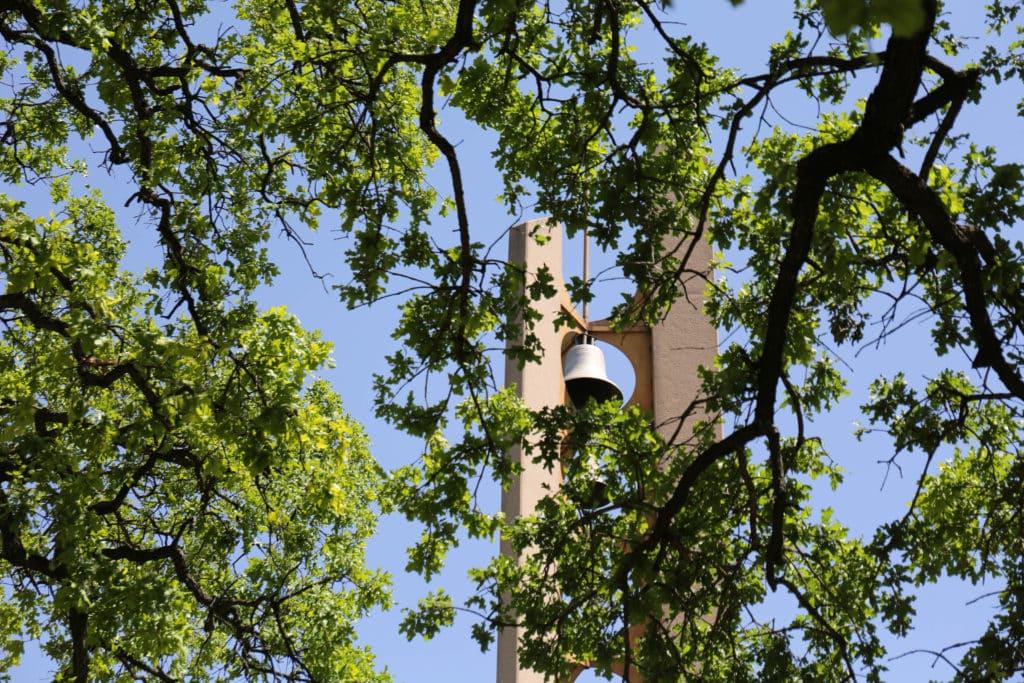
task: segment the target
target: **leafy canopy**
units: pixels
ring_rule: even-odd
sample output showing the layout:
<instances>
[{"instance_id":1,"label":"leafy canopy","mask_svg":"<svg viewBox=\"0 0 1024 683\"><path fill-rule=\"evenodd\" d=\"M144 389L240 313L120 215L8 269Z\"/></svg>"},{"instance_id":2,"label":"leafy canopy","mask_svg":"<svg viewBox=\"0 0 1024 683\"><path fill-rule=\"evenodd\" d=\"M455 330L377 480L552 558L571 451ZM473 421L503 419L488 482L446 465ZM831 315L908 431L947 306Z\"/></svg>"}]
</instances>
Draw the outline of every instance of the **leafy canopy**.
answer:
<instances>
[{"instance_id":1,"label":"leafy canopy","mask_svg":"<svg viewBox=\"0 0 1024 683\"><path fill-rule=\"evenodd\" d=\"M760 73L736 74L674 18L682 8L644 0L538 3L515 0L239 2L220 33L205 2L10 2L0 10L7 87L1 168L6 182L48 184L61 215L37 222L10 198L4 224L7 413L11 431L1 529L11 600L29 600L69 678L158 671L177 677L222 666L226 675L362 678L370 661L351 648L350 630L327 629L328 614L353 615L383 599L381 584L357 560L370 513L346 501L375 492L375 471L327 388L303 380L325 357L324 347L281 312L256 312L251 291L277 274L264 249L273 226L297 240L322 224L351 236L340 300L357 307L403 292L398 351L375 386L379 415L424 442L423 458L391 475L387 491L401 511L425 525L409 566L430 577L462 533L506 538L524 560L503 556L475 572L478 640L486 646L501 623L522 626L521 662L554 677L587 665L668 681L698 670L707 681L882 679L893 640L914 627L916 590L945 576L997 586L991 621L970 643L935 643L933 654L960 680L1010 679L1024 670L1024 572L1020 505L1024 246L1020 239L1022 168L1005 153L977 144L957 120L962 110L1021 79L1020 2L994 0L986 7L986 37L962 22L962 8L932 0L795 0L791 32L776 38ZM537 359L534 301L554 295L549 272L527 274L493 256L464 189L464 156L438 115L447 106L489 135L509 212L549 215L572 235L585 228L638 290L615 310L616 325L655 321L678 301L691 251L660 252L666 239L706 239L735 259L741 276L708 283L706 313L729 337L692 407L703 419L677 442L665 442L639 411L595 407L529 412L497 384L487 349L502 344L516 363ZM842 457L813 423L843 400L851 379L833 354L899 343L908 317L927 328L938 371L928 377L878 376L859 403L866 430L890 435L888 462L917 474L906 512L865 536L811 503L815 478L843 491ZM72 193L62 178L82 171L71 150L82 137L133 190L132 200L161 241L164 262L141 279L118 273L115 220L97 197ZM508 521L481 510L474 496L481 476L507 486L517 473L505 450L533 433L526 456L571 474L528 518ZM137 635L110 615L126 603L96 600L119 584L103 572L161 573L191 611L145 610L184 620ZM771 105L788 90L820 108L813 131L771 120ZM442 591L408 614L406 633L434 634L456 607ZM561 456L567 440L608 482L607 504L587 507L593 481ZM794 613L765 622L756 610L771 590L791 595ZM19 611L8 607L3 622L14 655ZM251 568L233 575L227 552L241 552ZM284 586L290 581L313 582L327 598ZM288 481L324 495L292 500ZM639 44L660 46L654 63L637 58ZM435 164L448 175L442 189L427 174ZM576 300L588 298L587 282L573 281Z\"/></svg>"},{"instance_id":2,"label":"leafy canopy","mask_svg":"<svg viewBox=\"0 0 1024 683\"><path fill-rule=\"evenodd\" d=\"M196 63L181 65L167 53L175 47L175 21L189 23L202 6L49 5L44 10L27 3L0 8L0 34L4 39L4 144L0 150L0 330L0 665L5 673L18 663L26 638L40 639L61 680L386 680L367 648L356 642L355 621L390 602L388 576L364 566L363 545L375 528L383 480L361 427L344 412L339 397L315 373L329 363L330 345L282 309L258 310L252 292L275 274L263 248L274 203L261 199L241 158L215 160L201 121L184 115L171 79L215 109L218 88L191 80ZM166 261L139 274L123 270L125 220L80 181L96 157L75 158L98 137L109 145L100 161L131 180L143 221L159 236ZM47 191L52 210L35 216L18 194L36 201ZM235 68L209 66L212 80ZM202 64L213 52L188 47Z\"/></svg>"}]
</instances>

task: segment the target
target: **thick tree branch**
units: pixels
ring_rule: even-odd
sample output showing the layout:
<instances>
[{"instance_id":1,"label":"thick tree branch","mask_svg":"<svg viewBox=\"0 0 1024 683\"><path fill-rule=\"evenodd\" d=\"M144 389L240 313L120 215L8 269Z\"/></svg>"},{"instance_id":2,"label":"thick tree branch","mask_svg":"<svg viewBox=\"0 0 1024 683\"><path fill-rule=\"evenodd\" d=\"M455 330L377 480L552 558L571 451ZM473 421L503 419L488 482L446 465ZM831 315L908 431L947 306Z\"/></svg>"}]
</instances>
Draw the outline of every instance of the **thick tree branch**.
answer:
<instances>
[{"instance_id":1,"label":"thick tree branch","mask_svg":"<svg viewBox=\"0 0 1024 683\"><path fill-rule=\"evenodd\" d=\"M957 264L973 335L980 355L987 359L1006 388L1018 398L1024 399L1024 380L1014 366L1006 359L999 336L996 332L988 311L989 302L985 292L981 255L992 249L984 234L974 228L959 225L953 220L938 194L918 176L891 157L885 156L875 160L865 169L886 185L908 210L920 219L934 242L940 245L953 256Z\"/></svg>"},{"instance_id":2,"label":"thick tree branch","mask_svg":"<svg viewBox=\"0 0 1024 683\"><path fill-rule=\"evenodd\" d=\"M473 23L477 0L460 0L454 32L447 42L435 54L423 56L424 69L421 80L422 97L419 122L421 128L427 137L438 149L446 159L453 187L453 197L455 202L460 240L460 264L462 280L463 297L467 297L471 282L473 266L469 221L464 192L462 172L454 145L436 129L436 113L434 107L434 94L436 79L441 69L455 61L464 50L477 48L477 44L473 34Z\"/></svg>"},{"instance_id":3,"label":"thick tree branch","mask_svg":"<svg viewBox=\"0 0 1024 683\"><path fill-rule=\"evenodd\" d=\"M72 677L75 683L88 683L90 662L89 649L86 641L88 636L88 614L74 607L69 610L68 617L69 634L72 646L71 669Z\"/></svg>"},{"instance_id":4,"label":"thick tree branch","mask_svg":"<svg viewBox=\"0 0 1024 683\"><path fill-rule=\"evenodd\" d=\"M797 182L792 201L793 223L768 306L761 352L756 364L756 396L753 421L701 452L683 472L671 496L659 510L651 529L644 541L626 557L619 570L628 572L638 556L656 548L655 567L659 566L667 550L670 525L685 504L691 489L704 471L719 459L735 452L754 439L769 436L774 428L777 388L783 373L790 320L798 286L798 278L810 252L820 203L828 181L839 174L865 168L901 143L905 129L909 124L915 94L920 84L926 58L926 49L935 18L936 6L934 0L926 0L927 21L919 32L908 38L893 37L889 40L879 81L869 97L861 125L848 140L821 146L808 154L797 164ZM781 562L781 551L775 546L767 566L774 570ZM774 529L773 538L781 539L781 529ZM777 500L774 518L780 506ZM775 483L781 488L780 476Z\"/></svg>"}]
</instances>

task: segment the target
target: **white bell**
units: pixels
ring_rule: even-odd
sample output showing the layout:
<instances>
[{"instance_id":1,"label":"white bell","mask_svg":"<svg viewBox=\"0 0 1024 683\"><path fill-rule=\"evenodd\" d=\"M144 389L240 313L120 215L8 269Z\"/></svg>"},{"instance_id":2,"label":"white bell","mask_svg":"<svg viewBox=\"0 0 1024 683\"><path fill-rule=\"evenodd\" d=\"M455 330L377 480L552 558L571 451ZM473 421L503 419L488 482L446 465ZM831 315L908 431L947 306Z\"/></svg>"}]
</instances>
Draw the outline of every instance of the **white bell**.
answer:
<instances>
[{"instance_id":1,"label":"white bell","mask_svg":"<svg viewBox=\"0 0 1024 683\"><path fill-rule=\"evenodd\" d=\"M591 397L600 402L611 400L622 401L623 395L618 386L607 377L604 354L594 343L593 337L586 333L576 336L574 344L567 352L564 359L564 377L568 394L575 407L582 407Z\"/></svg>"}]
</instances>

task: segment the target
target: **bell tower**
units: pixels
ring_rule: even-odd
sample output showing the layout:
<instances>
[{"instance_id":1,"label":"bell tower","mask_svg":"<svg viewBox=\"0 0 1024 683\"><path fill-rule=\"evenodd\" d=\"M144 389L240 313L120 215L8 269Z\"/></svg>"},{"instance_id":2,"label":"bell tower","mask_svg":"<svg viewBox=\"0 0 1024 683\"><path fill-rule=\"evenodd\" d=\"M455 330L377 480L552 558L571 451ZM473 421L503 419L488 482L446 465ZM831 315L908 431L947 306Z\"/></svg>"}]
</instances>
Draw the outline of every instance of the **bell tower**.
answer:
<instances>
[{"instance_id":1,"label":"bell tower","mask_svg":"<svg viewBox=\"0 0 1024 683\"><path fill-rule=\"evenodd\" d=\"M573 305L564 284L562 264L562 229L543 218L512 227L509 239L509 262L524 267L526 287L541 266L546 266L553 277L556 295L533 304L541 318L533 327L543 349L540 361L520 368L514 360L506 359L505 385L516 385L518 395L531 410L567 403L572 388L574 367L591 362L583 357L593 352L581 349L577 337L583 333L620 349L630 361L635 375L635 388L631 397L626 397L626 405L637 405L651 416L652 422L668 443L685 441L697 416L683 417L699 390L698 366L712 367L718 346L716 331L703 312L704 288L710 277L711 248L703 239L695 244L681 285L684 293L659 324L613 331L607 321L601 320L586 324ZM524 466L521 475L502 496L502 509L507 519L531 514L542 497L561 487L560 473L546 470L539 464L522 461L522 448L511 448L509 456ZM506 627L498 633L497 683L545 683L542 674L520 667L517 651L518 628ZM563 313L576 321L576 329L555 329L554 321ZM502 539L501 552L510 555L515 551ZM587 666L582 664L570 680L555 683L571 683ZM685 249L691 245L676 242L665 247ZM632 681L640 681L634 671Z\"/></svg>"}]
</instances>

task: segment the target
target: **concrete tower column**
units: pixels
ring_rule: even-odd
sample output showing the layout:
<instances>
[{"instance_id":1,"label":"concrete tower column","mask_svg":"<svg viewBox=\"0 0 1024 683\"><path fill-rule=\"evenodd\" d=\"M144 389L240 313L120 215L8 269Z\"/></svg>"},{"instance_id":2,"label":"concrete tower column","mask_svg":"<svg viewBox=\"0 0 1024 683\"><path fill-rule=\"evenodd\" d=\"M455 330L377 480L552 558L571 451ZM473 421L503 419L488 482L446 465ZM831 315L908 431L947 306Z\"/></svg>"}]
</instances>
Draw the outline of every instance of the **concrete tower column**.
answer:
<instances>
[{"instance_id":1,"label":"concrete tower column","mask_svg":"<svg viewBox=\"0 0 1024 683\"><path fill-rule=\"evenodd\" d=\"M684 444L692 430L692 423L703 415L695 414L682 418L699 390L698 366L712 367L717 348L717 333L703 312L703 291L710 274L711 248L704 240L695 245L687 269L698 274L683 277L684 294L659 324L614 332L605 320L590 323L593 336L620 349L632 363L636 378L634 393L628 402L648 412L664 439ZM541 266L546 266L554 280L555 296L534 303L534 309L542 316L533 329L543 348L540 362L528 363L521 369L514 360L506 359L505 386L513 385L526 406L534 410L566 403L562 358L572 336L583 329L584 322L576 311L565 288L562 272L562 230L541 218L512 227L509 239L509 262L524 267L527 287ZM532 514L539 500L558 491L561 485L560 471L547 471L542 465L522 461L522 448L514 447L508 455L523 466L521 475L502 496L502 509L507 519ZM520 666L517 653L518 629L509 626L498 634L497 683L544 683L543 675ZM578 329L555 329L554 322L561 313L577 321ZM507 554L515 552L503 538L500 552Z\"/></svg>"}]
</instances>

